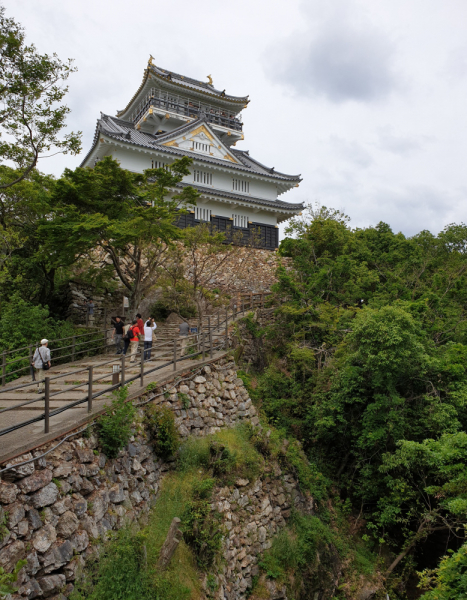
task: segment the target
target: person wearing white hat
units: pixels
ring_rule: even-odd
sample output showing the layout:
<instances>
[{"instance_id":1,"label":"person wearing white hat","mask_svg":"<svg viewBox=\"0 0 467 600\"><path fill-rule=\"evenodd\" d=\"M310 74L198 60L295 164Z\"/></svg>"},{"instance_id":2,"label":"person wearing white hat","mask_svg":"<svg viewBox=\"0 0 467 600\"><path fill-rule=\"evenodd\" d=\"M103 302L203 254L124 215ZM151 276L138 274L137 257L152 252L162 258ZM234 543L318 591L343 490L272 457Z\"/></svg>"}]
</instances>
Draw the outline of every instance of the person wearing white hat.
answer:
<instances>
[{"instance_id":1,"label":"person wearing white hat","mask_svg":"<svg viewBox=\"0 0 467 600\"><path fill-rule=\"evenodd\" d=\"M43 382L45 378L46 371L51 367L51 355L50 350L48 347L48 340L44 338L41 341L41 347L36 349L33 358L32 365L34 366L36 373L36 380L38 383L38 393L43 393L44 389L44 385Z\"/></svg>"}]
</instances>

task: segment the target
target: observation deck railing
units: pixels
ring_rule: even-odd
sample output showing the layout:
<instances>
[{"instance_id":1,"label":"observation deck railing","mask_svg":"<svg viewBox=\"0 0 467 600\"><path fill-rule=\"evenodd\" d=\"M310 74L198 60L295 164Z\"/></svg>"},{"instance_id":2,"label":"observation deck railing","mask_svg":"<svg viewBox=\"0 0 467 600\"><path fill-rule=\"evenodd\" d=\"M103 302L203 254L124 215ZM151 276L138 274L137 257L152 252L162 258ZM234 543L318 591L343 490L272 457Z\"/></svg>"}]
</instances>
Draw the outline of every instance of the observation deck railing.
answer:
<instances>
[{"instance_id":1,"label":"observation deck railing","mask_svg":"<svg viewBox=\"0 0 467 600\"><path fill-rule=\"evenodd\" d=\"M133 381L140 380L140 386L144 387L144 378L149 375L172 364L175 372L177 365L181 360L202 356L203 361L208 355L212 358L215 351L227 350L229 346L229 324L248 311L263 307L271 294L267 293L252 294L240 294L241 304L206 317L199 321L199 331L186 337L186 353L182 358L179 348L182 338L178 337L152 346L150 350L154 357L145 360L145 349L140 344L140 372L136 375L128 373L129 369L135 368L127 363L125 355L76 370L45 377L44 387L45 391L36 398L0 409L0 423L2 414L9 411L18 410L43 401L44 412L36 417L16 423L0 430L0 437L37 422L44 421L44 433L49 433L50 425L50 418L87 402L88 412L92 412L93 400ZM117 362L120 363L118 373L118 383L114 383L98 391L93 391L93 385L102 380L108 380L111 372L95 377L94 370ZM50 399L84 387L87 388L83 399L76 400L54 409L50 409ZM76 375L83 372L87 373L86 382L69 385L66 390L51 391L50 386L52 381L59 383L60 379ZM34 381L0 388L0 402L3 393L20 392L38 384ZM104 343L99 348L106 350L110 345L107 335L111 329L102 329ZM78 336L71 338L64 338L55 342L73 339ZM164 364L153 365L162 361ZM65 348L73 348L72 344Z\"/></svg>"},{"instance_id":2,"label":"observation deck railing","mask_svg":"<svg viewBox=\"0 0 467 600\"><path fill-rule=\"evenodd\" d=\"M198 118L203 117L210 123L224 127L236 131L242 131L243 125L241 121L227 110L221 109L217 107L176 96L170 96L167 94L163 94L155 92L147 95L138 108L132 115L133 122L137 125L141 119L145 116L150 107L153 107L171 112L192 118Z\"/></svg>"}]
</instances>

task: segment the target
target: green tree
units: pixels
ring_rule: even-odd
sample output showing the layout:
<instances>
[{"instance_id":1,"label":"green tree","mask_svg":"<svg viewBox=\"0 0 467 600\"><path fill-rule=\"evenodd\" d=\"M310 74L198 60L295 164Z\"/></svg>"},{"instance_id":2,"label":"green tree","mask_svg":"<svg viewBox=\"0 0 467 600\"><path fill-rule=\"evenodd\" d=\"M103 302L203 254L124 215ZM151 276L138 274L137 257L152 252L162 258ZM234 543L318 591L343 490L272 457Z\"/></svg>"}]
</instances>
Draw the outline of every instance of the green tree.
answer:
<instances>
[{"instance_id":1,"label":"green tree","mask_svg":"<svg viewBox=\"0 0 467 600\"><path fill-rule=\"evenodd\" d=\"M467 434L459 432L455 434L445 434L438 440L427 439L420 443L406 440L401 440L396 451L384 455L380 471L385 474L385 490L378 502L375 522L383 532L385 528L399 528L405 535L403 548L386 571L390 574L403 558L419 543L436 531L450 531L457 537L464 537L463 531L467 516Z\"/></svg>"},{"instance_id":2,"label":"green tree","mask_svg":"<svg viewBox=\"0 0 467 600\"><path fill-rule=\"evenodd\" d=\"M155 285L158 270L167 258L167 248L183 234L176 225L176 221L187 203L194 205L199 194L189 185L177 194L173 192L177 185L189 172L190 159L186 157L174 161L168 169L149 169L140 175L122 169L116 161L106 156L92 168L78 168L73 171L67 169L61 179L57 181L53 195L53 218L41 225L40 232L46 242L45 248L53 258L55 265L72 265L88 273L89 277L104 276L110 279L114 277L126 288L130 301L130 309L134 310L148 291Z\"/></svg>"},{"instance_id":3,"label":"green tree","mask_svg":"<svg viewBox=\"0 0 467 600\"><path fill-rule=\"evenodd\" d=\"M0 181L0 189L10 187L27 177L46 153L78 154L81 149L81 132L59 135L66 126L65 120L71 110L62 102L68 90L64 83L75 70L70 59L65 62L61 61L55 53L51 56L39 54L34 45L26 45L24 29L14 19L6 17L4 6L0 7L0 161L9 161L17 166L18 172L15 178Z\"/></svg>"},{"instance_id":4,"label":"green tree","mask_svg":"<svg viewBox=\"0 0 467 600\"><path fill-rule=\"evenodd\" d=\"M39 233L39 225L50 217L51 211L50 195L55 183L53 178L33 170L28 176L15 185L0 190L0 301L8 302L10 296L19 291L23 297L34 302L50 305L56 291L57 275L57 267L51 254L42 250L43 241ZM4 181L12 181L19 176L19 172L3 165L0 169L0 178Z\"/></svg>"},{"instance_id":5,"label":"green tree","mask_svg":"<svg viewBox=\"0 0 467 600\"><path fill-rule=\"evenodd\" d=\"M178 313L194 304L197 310L198 318L202 319L208 306L219 306L227 301L225 294L214 294L211 290L211 281L225 271L225 266L242 252L242 262L237 264L237 268L233 270L227 282L232 286L244 275L249 264L250 253L243 252L236 234L230 236L230 243L226 243L226 237L224 233L211 229L208 224L201 224L183 231L183 244L172 247L162 268L164 287L164 300L178 309Z\"/></svg>"},{"instance_id":6,"label":"green tree","mask_svg":"<svg viewBox=\"0 0 467 600\"><path fill-rule=\"evenodd\" d=\"M430 590L421 596L421 600L460 600L467 597L467 580L466 576L467 568L467 544L463 544L458 551L444 557L441 561L438 568L431 570L426 570L418 574L420 578L419 588Z\"/></svg>"}]
</instances>

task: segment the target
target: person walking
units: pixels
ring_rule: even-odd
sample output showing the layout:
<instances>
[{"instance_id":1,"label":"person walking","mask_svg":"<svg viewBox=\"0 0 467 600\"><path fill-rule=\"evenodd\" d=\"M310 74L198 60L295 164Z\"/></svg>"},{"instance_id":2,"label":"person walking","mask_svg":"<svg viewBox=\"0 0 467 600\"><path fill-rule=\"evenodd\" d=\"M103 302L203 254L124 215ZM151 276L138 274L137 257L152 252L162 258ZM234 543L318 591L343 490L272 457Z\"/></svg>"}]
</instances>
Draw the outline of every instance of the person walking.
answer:
<instances>
[{"instance_id":1,"label":"person walking","mask_svg":"<svg viewBox=\"0 0 467 600\"><path fill-rule=\"evenodd\" d=\"M92 299L91 299L86 303L87 317L86 324L90 326L93 325L94 321L94 303Z\"/></svg>"},{"instance_id":2,"label":"person walking","mask_svg":"<svg viewBox=\"0 0 467 600\"><path fill-rule=\"evenodd\" d=\"M179 336L181 343L181 348L180 355L181 357L185 355L185 352L187 343L187 339L189 332L189 323L184 320L179 326L178 333L179 331Z\"/></svg>"},{"instance_id":3,"label":"person walking","mask_svg":"<svg viewBox=\"0 0 467 600\"><path fill-rule=\"evenodd\" d=\"M136 357L139 344L139 335L143 335L144 327L141 333L137 325L138 322L137 319L134 319L131 327L128 333L130 337L130 363L134 363L136 361Z\"/></svg>"},{"instance_id":4,"label":"person walking","mask_svg":"<svg viewBox=\"0 0 467 600\"><path fill-rule=\"evenodd\" d=\"M151 359L151 350L153 342L153 334L157 326L153 318L149 318L146 323L144 327L144 361Z\"/></svg>"},{"instance_id":5,"label":"person walking","mask_svg":"<svg viewBox=\"0 0 467 600\"><path fill-rule=\"evenodd\" d=\"M140 313L136 314L137 324L139 330L141 335L143 334L145 325L144 320L143 322L142 317Z\"/></svg>"},{"instance_id":6,"label":"person walking","mask_svg":"<svg viewBox=\"0 0 467 600\"><path fill-rule=\"evenodd\" d=\"M44 338L41 341L41 346L35 350L33 357L32 364L34 366L36 374L36 381L38 382L38 386L37 393L44 393L44 381L46 372L51 366L51 355L50 350L48 347L48 340Z\"/></svg>"},{"instance_id":7,"label":"person walking","mask_svg":"<svg viewBox=\"0 0 467 600\"><path fill-rule=\"evenodd\" d=\"M115 325L114 329L112 333L112 339L113 341L115 338L116 352L117 355L123 353L123 343L124 323L118 315L115 319Z\"/></svg>"},{"instance_id":8,"label":"person walking","mask_svg":"<svg viewBox=\"0 0 467 600\"><path fill-rule=\"evenodd\" d=\"M131 324L126 324L128 325L124 325L123 329L124 333L123 339L124 347L122 354L125 355L127 354L128 348L130 344L130 340L127 335L129 328L130 330Z\"/></svg>"}]
</instances>

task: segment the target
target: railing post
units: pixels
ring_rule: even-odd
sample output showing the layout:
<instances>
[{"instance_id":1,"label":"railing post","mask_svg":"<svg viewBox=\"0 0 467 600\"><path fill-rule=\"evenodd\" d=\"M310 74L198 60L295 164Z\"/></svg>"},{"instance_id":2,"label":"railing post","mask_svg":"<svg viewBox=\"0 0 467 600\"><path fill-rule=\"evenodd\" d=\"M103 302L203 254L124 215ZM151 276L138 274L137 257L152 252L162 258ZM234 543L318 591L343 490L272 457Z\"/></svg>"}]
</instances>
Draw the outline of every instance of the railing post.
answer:
<instances>
[{"instance_id":1,"label":"railing post","mask_svg":"<svg viewBox=\"0 0 467 600\"><path fill-rule=\"evenodd\" d=\"M103 326L104 330L106 329L107 317L107 309L108 308L104 307L103 312Z\"/></svg>"},{"instance_id":2,"label":"railing post","mask_svg":"<svg viewBox=\"0 0 467 600\"><path fill-rule=\"evenodd\" d=\"M3 351L2 358L2 386L5 386L6 382L6 351Z\"/></svg>"},{"instance_id":3,"label":"railing post","mask_svg":"<svg viewBox=\"0 0 467 600\"><path fill-rule=\"evenodd\" d=\"M121 386L123 387L125 384L125 355L122 355L121 360Z\"/></svg>"},{"instance_id":4,"label":"railing post","mask_svg":"<svg viewBox=\"0 0 467 600\"><path fill-rule=\"evenodd\" d=\"M29 354L28 352L29 359L29 363L30 371L32 375L32 381L34 381L34 367L32 367L32 372L31 369L32 362L33 356L33 354L32 350L33 346L31 343L29 346Z\"/></svg>"},{"instance_id":5,"label":"railing post","mask_svg":"<svg viewBox=\"0 0 467 600\"><path fill-rule=\"evenodd\" d=\"M250 310L253 310L253 295L254 294L250 293Z\"/></svg>"},{"instance_id":6,"label":"railing post","mask_svg":"<svg viewBox=\"0 0 467 600\"><path fill-rule=\"evenodd\" d=\"M72 341L72 356L71 361L74 362L75 358L75 354L76 340L76 336L73 336Z\"/></svg>"},{"instance_id":7,"label":"railing post","mask_svg":"<svg viewBox=\"0 0 467 600\"><path fill-rule=\"evenodd\" d=\"M213 354L212 343L212 333L211 324L211 320L208 321L209 331L209 355L212 359Z\"/></svg>"},{"instance_id":8,"label":"railing post","mask_svg":"<svg viewBox=\"0 0 467 600\"><path fill-rule=\"evenodd\" d=\"M173 346L173 371L177 370L176 369L177 355L177 341L178 340L174 339Z\"/></svg>"},{"instance_id":9,"label":"railing post","mask_svg":"<svg viewBox=\"0 0 467 600\"><path fill-rule=\"evenodd\" d=\"M220 310L219 308L217 315L217 326L219 333L220 331Z\"/></svg>"},{"instance_id":10,"label":"railing post","mask_svg":"<svg viewBox=\"0 0 467 600\"><path fill-rule=\"evenodd\" d=\"M140 384L142 388L144 385L144 360L145 358L144 345L143 348L141 352L140 374Z\"/></svg>"},{"instance_id":11,"label":"railing post","mask_svg":"<svg viewBox=\"0 0 467 600\"><path fill-rule=\"evenodd\" d=\"M104 326L103 335L103 340L104 342L103 349L105 352L105 350L107 346L107 332Z\"/></svg>"},{"instance_id":12,"label":"railing post","mask_svg":"<svg viewBox=\"0 0 467 600\"><path fill-rule=\"evenodd\" d=\"M201 333L201 341L202 355L202 359L205 360L205 334L203 330Z\"/></svg>"},{"instance_id":13,"label":"railing post","mask_svg":"<svg viewBox=\"0 0 467 600\"><path fill-rule=\"evenodd\" d=\"M209 342L209 346L210 358L214 357L213 356L212 334L212 333L210 317L208 315L208 328Z\"/></svg>"},{"instance_id":14,"label":"railing post","mask_svg":"<svg viewBox=\"0 0 467 600\"><path fill-rule=\"evenodd\" d=\"M226 314L225 329L225 348L227 351L228 345L228 310L226 310Z\"/></svg>"},{"instance_id":15,"label":"railing post","mask_svg":"<svg viewBox=\"0 0 467 600\"><path fill-rule=\"evenodd\" d=\"M242 297L242 316L244 316L245 309L244 306L244 300Z\"/></svg>"},{"instance_id":16,"label":"railing post","mask_svg":"<svg viewBox=\"0 0 467 600\"><path fill-rule=\"evenodd\" d=\"M88 412L89 414L92 410L93 387L93 366L89 366L91 367L88 367Z\"/></svg>"},{"instance_id":17,"label":"railing post","mask_svg":"<svg viewBox=\"0 0 467 600\"><path fill-rule=\"evenodd\" d=\"M47 375L45 378L45 394L44 398L45 404L45 415L44 433L49 433L49 424L50 402L50 379Z\"/></svg>"},{"instance_id":18,"label":"railing post","mask_svg":"<svg viewBox=\"0 0 467 600\"><path fill-rule=\"evenodd\" d=\"M88 327L89 325L89 313L87 307L85 308L86 312L85 321L85 326Z\"/></svg>"}]
</instances>

